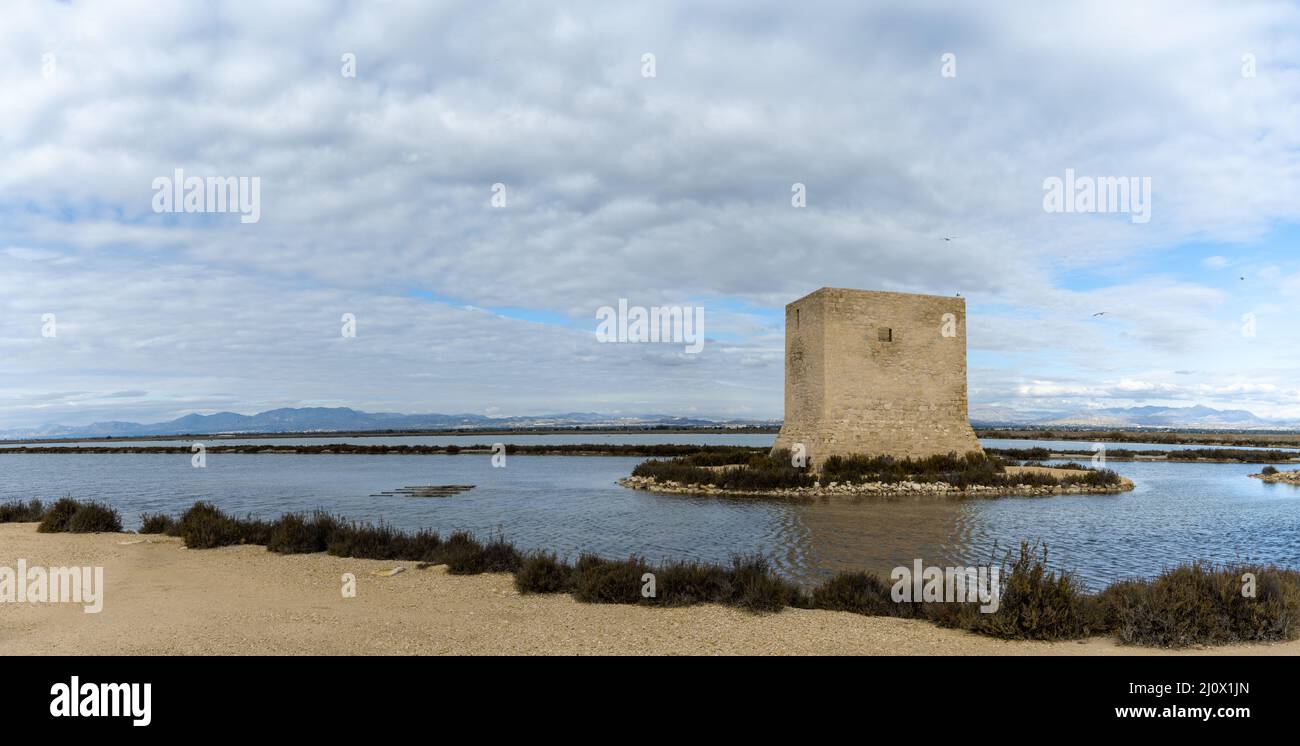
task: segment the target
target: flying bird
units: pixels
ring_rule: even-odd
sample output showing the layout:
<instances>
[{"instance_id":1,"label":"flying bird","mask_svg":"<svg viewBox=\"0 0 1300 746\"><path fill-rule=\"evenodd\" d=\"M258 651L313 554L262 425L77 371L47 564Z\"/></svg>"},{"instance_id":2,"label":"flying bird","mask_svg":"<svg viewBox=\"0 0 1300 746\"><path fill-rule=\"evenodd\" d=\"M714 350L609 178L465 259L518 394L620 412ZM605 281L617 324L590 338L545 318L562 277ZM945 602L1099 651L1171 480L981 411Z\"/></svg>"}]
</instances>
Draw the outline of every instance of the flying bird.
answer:
<instances>
[{"instance_id":1,"label":"flying bird","mask_svg":"<svg viewBox=\"0 0 1300 746\"><path fill-rule=\"evenodd\" d=\"M1095 313L1091 316L1096 317L1103 316L1108 312L1097 312L1099 313Z\"/></svg>"}]
</instances>

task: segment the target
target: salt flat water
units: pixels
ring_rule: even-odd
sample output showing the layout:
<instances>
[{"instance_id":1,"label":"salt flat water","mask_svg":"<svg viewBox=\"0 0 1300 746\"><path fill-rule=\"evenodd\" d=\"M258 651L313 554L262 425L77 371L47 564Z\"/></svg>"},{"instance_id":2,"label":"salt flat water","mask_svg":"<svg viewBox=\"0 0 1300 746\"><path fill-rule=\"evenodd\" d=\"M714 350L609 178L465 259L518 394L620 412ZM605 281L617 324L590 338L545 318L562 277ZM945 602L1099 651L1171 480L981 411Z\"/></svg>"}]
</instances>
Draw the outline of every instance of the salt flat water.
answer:
<instances>
[{"instance_id":1,"label":"salt flat water","mask_svg":"<svg viewBox=\"0 0 1300 746\"><path fill-rule=\"evenodd\" d=\"M1073 569L1093 587L1128 577L1153 575L1165 567L1196 559L1224 562L1249 559L1300 568L1300 488L1247 478L1261 466L1246 464L1110 463L1112 468L1137 482L1136 490L1121 494L968 500L839 498L804 502L653 495L616 485L642 458L510 455L505 468L494 468L487 454L435 455L380 455L208 454L206 468L194 468L185 454L0 454L0 500L71 497L105 500L121 510L127 528L136 528L141 512L180 512L197 500L209 500L232 514L273 518L285 512L323 509L355 520L383 520L404 529L467 530L483 535L500 532L524 549L552 549L571 557L585 550L611 557L688 558L722 563L735 553L762 553L786 576L808 584L842 569L887 570L918 558L930 564L986 562L1025 539L1046 541L1054 566ZM605 436L577 435L500 436L503 442L675 442L768 445L774 436L763 434L726 435L624 434ZM475 489L448 498L371 497L407 485L474 484ZM494 441L491 437L457 435L459 444ZM1053 444L1029 440L1011 447ZM997 448L1009 441L986 441Z\"/></svg>"}]
</instances>

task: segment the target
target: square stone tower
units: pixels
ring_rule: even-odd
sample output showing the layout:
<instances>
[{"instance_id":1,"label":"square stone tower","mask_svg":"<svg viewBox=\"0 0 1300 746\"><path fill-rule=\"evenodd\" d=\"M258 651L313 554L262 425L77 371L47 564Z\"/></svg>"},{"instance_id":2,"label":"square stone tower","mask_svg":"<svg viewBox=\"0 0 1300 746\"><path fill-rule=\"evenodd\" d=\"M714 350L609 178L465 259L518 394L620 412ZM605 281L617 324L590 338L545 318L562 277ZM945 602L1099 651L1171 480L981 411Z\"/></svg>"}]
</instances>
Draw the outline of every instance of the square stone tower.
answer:
<instances>
[{"instance_id":1,"label":"square stone tower","mask_svg":"<svg viewBox=\"0 0 1300 746\"><path fill-rule=\"evenodd\" d=\"M822 288L786 306L784 422L773 449L794 449L796 443L803 443L810 465L817 469L831 456L856 454L913 457L982 451L968 420L965 305L963 298L846 289Z\"/></svg>"}]
</instances>

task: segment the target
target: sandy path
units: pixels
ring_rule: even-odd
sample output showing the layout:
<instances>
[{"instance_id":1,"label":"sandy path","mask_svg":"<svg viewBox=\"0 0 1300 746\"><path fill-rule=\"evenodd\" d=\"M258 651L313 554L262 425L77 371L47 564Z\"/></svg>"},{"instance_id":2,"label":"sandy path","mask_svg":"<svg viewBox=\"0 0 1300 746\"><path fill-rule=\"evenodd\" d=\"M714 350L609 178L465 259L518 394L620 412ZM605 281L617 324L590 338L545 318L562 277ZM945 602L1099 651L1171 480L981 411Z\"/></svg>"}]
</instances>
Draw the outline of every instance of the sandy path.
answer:
<instances>
[{"instance_id":1,"label":"sandy path","mask_svg":"<svg viewBox=\"0 0 1300 746\"><path fill-rule=\"evenodd\" d=\"M814 610L791 610L759 616L719 606L666 609L580 604L565 595L518 596L508 575L450 576L441 567L417 571L413 564L347 559L318 555L279 556L254 546L195 551L183 549L178 539L120 534L36 534L35 524L0 524L0 566L14 567L22 557L32 566L104 566L106 588L103 612L88 615L76 604L0 604L0 654L915 654L1070 655L1159 654L1166 651L1120 647L1104 639L1059 643L1004 642L920 622ZM1199 654L1300 654L1300 642L1195 651ZM357 597L345 600L340 591L343 572L357 577ZM372 574L399 565L409 569L391 578Z\"/></svg>"}]
</instances>

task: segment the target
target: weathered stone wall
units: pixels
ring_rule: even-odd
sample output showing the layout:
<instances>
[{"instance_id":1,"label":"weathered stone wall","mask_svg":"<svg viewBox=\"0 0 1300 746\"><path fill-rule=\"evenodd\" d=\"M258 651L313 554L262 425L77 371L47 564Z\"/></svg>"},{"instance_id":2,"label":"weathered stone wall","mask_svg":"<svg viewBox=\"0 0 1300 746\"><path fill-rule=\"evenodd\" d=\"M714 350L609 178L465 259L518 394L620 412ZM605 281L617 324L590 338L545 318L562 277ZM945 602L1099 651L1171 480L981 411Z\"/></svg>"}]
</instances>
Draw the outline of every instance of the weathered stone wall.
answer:
<instances>
[{"instance_id":1,"label":"weathered stone wall","mask_svg":"<svg viewBox=\"0 0 1300 746\"><path fill-rule=\"evenodd\" d=\"M811 463L817 467L832 455L862 454L913 457L981 450L968 420L967 397L965 304L963 298L823 288L786 306L785 420L774 449L789 448L803 442Z\"/></svg>"}]
</instances>

